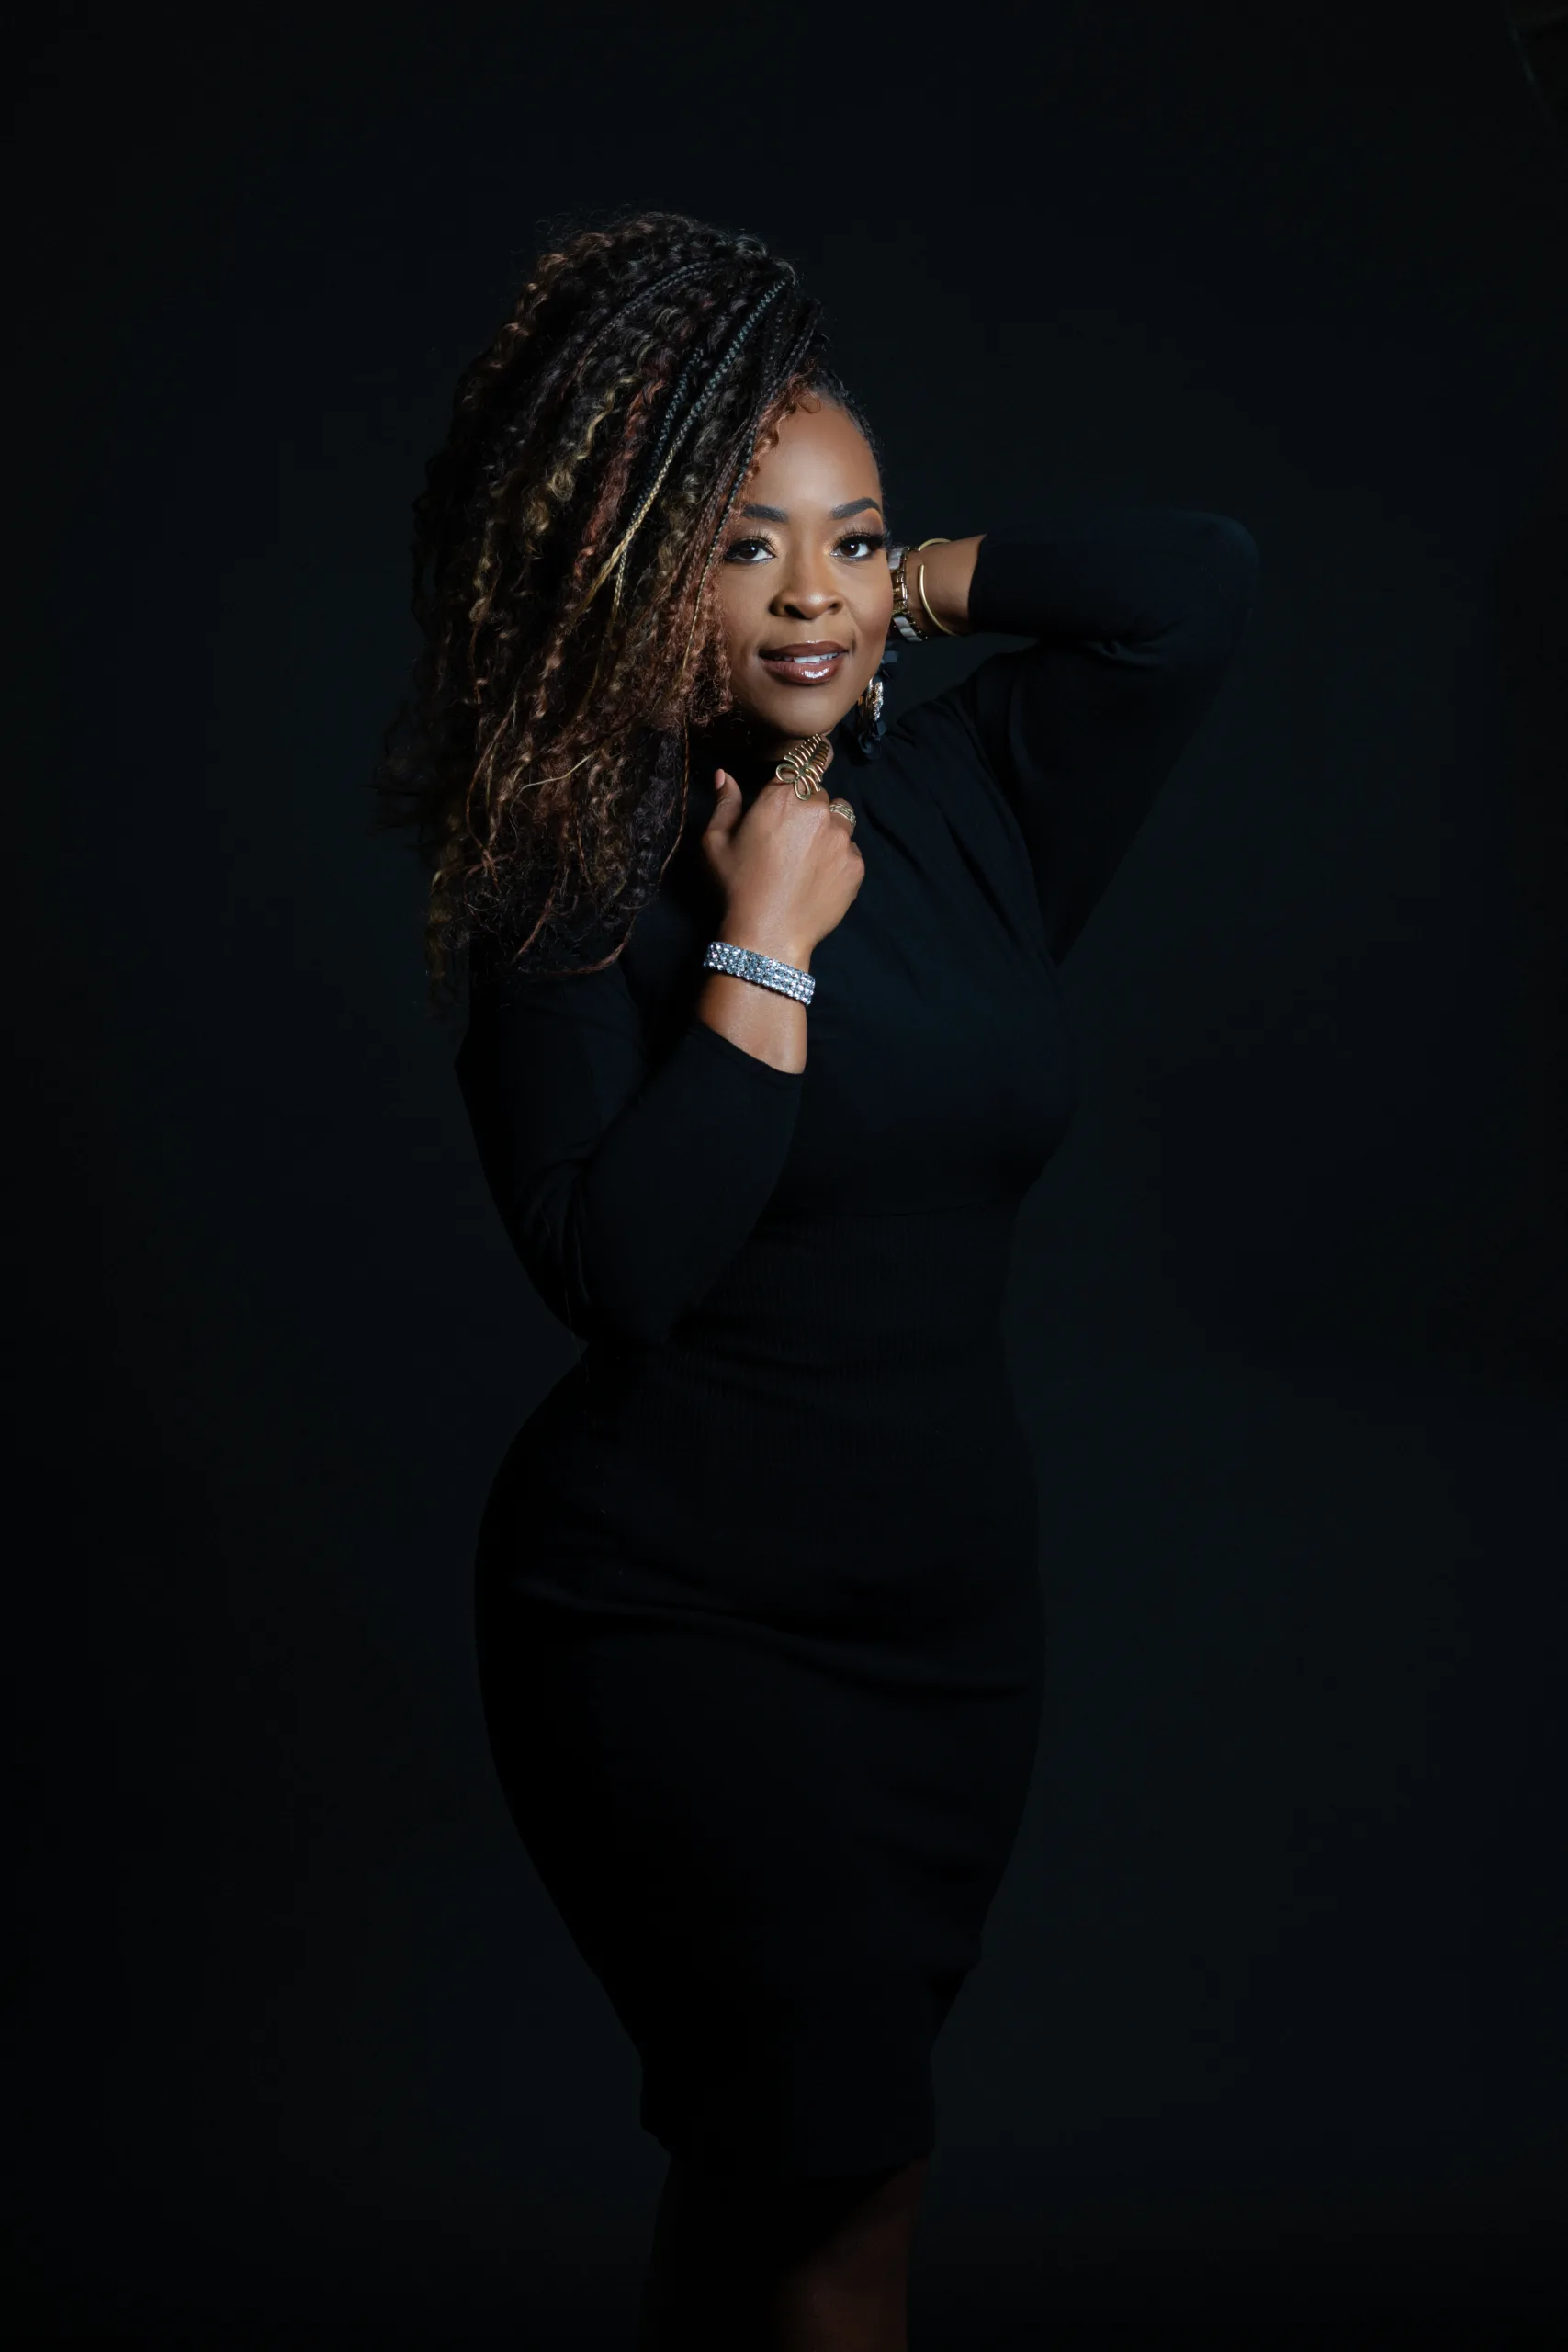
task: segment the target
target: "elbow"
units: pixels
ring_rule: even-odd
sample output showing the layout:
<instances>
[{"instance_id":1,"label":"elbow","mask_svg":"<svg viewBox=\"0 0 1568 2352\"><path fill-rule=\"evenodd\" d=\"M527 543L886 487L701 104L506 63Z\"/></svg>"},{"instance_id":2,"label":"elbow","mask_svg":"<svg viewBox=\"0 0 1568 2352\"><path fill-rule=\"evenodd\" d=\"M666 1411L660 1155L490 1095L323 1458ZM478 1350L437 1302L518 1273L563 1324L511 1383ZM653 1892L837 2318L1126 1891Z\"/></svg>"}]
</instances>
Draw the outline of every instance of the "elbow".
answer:
<instances>
[{"instance_id":1,"label":"elbow","mask_svg":"<svg viewBox=\"0 0 1568 2352\"><path fill-rule=\"evenodd\" d=\"M1235 652L1247 630L1254 606L1261 566L1260 553L1251 533L1237 520L1221 514L1202 515L1203 529L1192 547L1181 614L1169 628L1158 650L1171 666L1199 673L1223 672Z\"/></svg>"},{"instance_id":2,"label":"elbow","mask_svg":"<svg viewBox=\"0 0 1568 2352\"><path fill-rule=\"evenodd\" d=\"M1166 560L1163 582L1141 632L1114 649L1120 661L1153 673L1204 673L1225 665L1244 636L1254 605L1262 560L1252 533L1235 517L1204 510L1178 510L1165 516L1162 548Z\"/></svg>"},{"instance_id":3,"label":"elbow","mask_svg":"<svg viewBox=\"0 0 1568 2352\"><path fill-rule=\"evenodd\" d=\"M1261 570L1260 551L1250 531L1238 519L1217 514L1211 517L1206 563L1216 606L1224 623L1239 635L1254 603Z\"/></svg>"},{"instance_id":4,"label":"elbow","mask_svg":"<svg viewBox=\"0 0 1568 2352\"><path fill-rule=\"evenodd\" d=\"M640 1351L663 1348L672 1335L679 1309L672 1302L654 1295L647 1285L608 1285L567 1293L568 1326L580 1340Z\"/></svg>"},{"instance_id":5,"label":"elbow","mask_svg":"<svg viewBox=\"0 0 1568 2352\"><path fill-rule=\"evenodd\" d=\"M639 1350L656 1349L668 1343L685 1301L673 1295L656 1264L621 1254L605 1237L585 1232L576 1219L569 1219L563 1231L551 1232L536 1227L515 1234L516 1245L536 1290L578 1340Z\"/></svg>"}]
</instances>

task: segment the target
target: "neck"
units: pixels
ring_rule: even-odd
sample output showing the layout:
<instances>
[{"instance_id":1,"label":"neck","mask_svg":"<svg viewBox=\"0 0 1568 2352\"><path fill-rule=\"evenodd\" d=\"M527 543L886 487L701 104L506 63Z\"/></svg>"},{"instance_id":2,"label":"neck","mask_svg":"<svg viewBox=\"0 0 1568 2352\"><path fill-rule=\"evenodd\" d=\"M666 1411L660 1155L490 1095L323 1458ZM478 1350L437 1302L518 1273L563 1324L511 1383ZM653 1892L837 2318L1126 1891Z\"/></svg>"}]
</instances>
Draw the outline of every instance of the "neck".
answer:
<instances>
[{"instance_id":1,"label":"neck","mask_svg":"<svg viewBox=\"0 0 1568 2352\"><path fill-rule=\"evenodd\" d=\"M711 784L715 769L722 767L737 780L744 800L749 802L762 786L773 779L781 757L809 737L780 732L732 713L725 715L710 728L691 735L693 769Z\"/></svg>"}]
</instances>

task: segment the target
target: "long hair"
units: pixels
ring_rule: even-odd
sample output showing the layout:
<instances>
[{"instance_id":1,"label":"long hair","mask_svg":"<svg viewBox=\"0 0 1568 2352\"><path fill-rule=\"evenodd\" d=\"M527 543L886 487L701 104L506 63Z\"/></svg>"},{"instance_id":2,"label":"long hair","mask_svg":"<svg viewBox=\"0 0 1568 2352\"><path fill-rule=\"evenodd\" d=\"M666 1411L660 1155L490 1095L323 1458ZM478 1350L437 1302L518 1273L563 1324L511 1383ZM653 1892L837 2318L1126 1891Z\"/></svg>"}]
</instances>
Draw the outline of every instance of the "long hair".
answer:
<instances>
[{"instance_id":1,"label":"long hair","mask_svg":"<svg viewBox=\"0 0 1568 2352\"><path fill-rule=\"evenodd\" d=\"M658 885L685 821L687 727L708 723L729 705L729 684L716 610L716 560L738 495L765 437L811 386L860 414L824 362L819 308L760 240L666 212L576 233L541 258L498 335L459 377L447 441L430 461L414 511L412 611L423 640L410 692L388 730L375 780L378 827L408 827L430 877L424 945L433 1009L454 989L457 966L478 946L536 973L595 970L614 961Z\"/></svg>"}]
</instances>

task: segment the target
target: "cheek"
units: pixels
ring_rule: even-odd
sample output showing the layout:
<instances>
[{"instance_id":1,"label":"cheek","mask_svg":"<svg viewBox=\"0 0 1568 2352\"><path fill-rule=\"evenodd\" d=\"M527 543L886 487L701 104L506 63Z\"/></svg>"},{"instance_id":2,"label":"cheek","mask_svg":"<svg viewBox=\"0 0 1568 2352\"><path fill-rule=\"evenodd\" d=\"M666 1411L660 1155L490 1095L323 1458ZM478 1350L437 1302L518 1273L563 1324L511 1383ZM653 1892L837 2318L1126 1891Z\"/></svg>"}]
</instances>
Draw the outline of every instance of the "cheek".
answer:
<instances>
[{"instance_id":1,"label":"cheek","mask_svg":"<svg viewBox=\"0 0 1568 2352\"><path fill-rule=\"evenodd\" d=\"M890 632L893 604L893 581L885 560L879 559L874 572L863 580L858 604L863 625L868 628L879 628L884 637Z\"/></svg>"},{"instance_id":2,"label":"cheek","mask_svg":"<svg viewBox=\"0 0 1568 2352\"><path fill-rule=\"evenodd\" d=\"M870 656L867 667L868 676L876 668L892 628L893 592L891 579L885 576L858 601L857 624Z\"/></svg>"},{"instance_id":3,"label":"cheek","mask_svg":"<svg viewBox=\"0 0 1568 2352\"><path fill-rule=\"evenodd\" d=\"M730 655L745 648L757 634L760 610L765 605L765 598L759 597L754 571L750 568L733 564L722 567L717 574L716 605L722 631Z\"/></svg>"},{"instance_id":4,"label":"cheek","mask_svg":"<svg viewBox=\"0 0 1568 2352\"><path fill-rule=\"evenodd\" d=\"M714 605L728 675L729 688L740 709L750 709L749 658L766 624L766 596L759 594L754 568L731 565L719 569Z\"/></svg>"}]
</instances>

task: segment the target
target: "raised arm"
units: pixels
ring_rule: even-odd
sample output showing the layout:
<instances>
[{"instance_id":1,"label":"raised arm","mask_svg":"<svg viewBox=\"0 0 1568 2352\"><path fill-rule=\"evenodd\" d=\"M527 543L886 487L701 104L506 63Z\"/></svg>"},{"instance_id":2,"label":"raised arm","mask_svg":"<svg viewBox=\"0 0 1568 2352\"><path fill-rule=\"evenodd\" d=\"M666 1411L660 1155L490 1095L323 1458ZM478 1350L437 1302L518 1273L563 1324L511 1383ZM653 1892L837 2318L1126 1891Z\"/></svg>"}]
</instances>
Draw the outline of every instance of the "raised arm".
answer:
<instances>
[{"instance_id":1,"label":"raised arm","mask_svg":"<svg viewBox=\"0 0 1568 2352\"><path fill-rule=\"evenodd\" d=\"M567 978L510 980L478 988L456 1067L489 1185L513 1246L543 1301L579 1339L658 1346L741 1248L775 1184L792 1138L804 1077L747 1051L694 1014L668 1055L650 1067L637 1010L619 964Z\"/></svg>"},{"instance_id":2,"label":"raised arm","mask_svg":"<svg viewBox=\"0 0 1568 2352\"><path fill-rule=\"evenodd\" d=\"M956 635L983 630L1032 638L1032 646L984 662L958 691L989 763L1014 804L1030 854L1053 958L1065 956L1136 836L1157 792L1210 708L1246 628L1258 580L1259 552L1246 526L1224 514L1187 509L1093 506L931 548L908 560L925 567L923 584L934 618Z\"/></svg>"}]
</instances>

